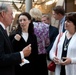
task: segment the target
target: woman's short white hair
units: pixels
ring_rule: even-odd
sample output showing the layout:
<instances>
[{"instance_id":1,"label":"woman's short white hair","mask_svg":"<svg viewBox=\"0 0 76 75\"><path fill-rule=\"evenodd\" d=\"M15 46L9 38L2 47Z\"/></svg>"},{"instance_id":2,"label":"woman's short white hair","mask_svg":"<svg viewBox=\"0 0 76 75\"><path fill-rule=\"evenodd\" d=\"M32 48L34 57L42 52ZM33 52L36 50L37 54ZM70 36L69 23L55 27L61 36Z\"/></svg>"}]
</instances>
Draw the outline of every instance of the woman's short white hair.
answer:
<instances>
[{"instance_id":1,"label":"woman's short white hair","mask_svg":"<svg viewBox=\"0 0 76 75\"><path fill-rule=\"evenodd\" d=\"M36 20L40 20L41 22L42 12L38 9L36 8L32 8L30 11L30 13L31 17L35 19Z\"/></svg>"}]
</instances>

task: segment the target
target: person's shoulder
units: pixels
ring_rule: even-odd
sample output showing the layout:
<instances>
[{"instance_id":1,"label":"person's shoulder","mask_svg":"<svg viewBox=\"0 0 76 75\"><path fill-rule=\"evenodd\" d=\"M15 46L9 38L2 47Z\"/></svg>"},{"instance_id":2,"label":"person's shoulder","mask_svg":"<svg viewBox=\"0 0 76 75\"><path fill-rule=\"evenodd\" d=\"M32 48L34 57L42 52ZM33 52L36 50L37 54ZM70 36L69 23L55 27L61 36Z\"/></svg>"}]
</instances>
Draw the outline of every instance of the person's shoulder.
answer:
<instances>
[{"instance_id":1,"label":"person's shoulder","mask_svg":"<svg viewBox=\"0 0 76 75\"><path fill-rule=\"evenodd\" d=\"M52 25L50 25L50 27L54 28L58 28Z\"/></svg>"},{"instance_id":2,"label":"person's shoulder","mask_svg":"<svg viewBox=\"0 0 76 75\"><path fill-rule=\"evenodd\" d=\"M41 22L33 22L34 25L37 25L49 27L49 25L45 23Z\"/></svg>"},{"instance_id":3,"label":"person's shoulder","mask_svg":"<svg viewBox=\"0 0 76 75\"><path fill-rule=\"evenodd\" d=\"M33 40L34 38L34 40L38 38L37 37L35 34L30 34L30 38Z\"/></svg>"},{"instance_id":4,"label":"person's shoulder","mask_svg":"<svg viewBox=\"0 0 76 75\"><path fill-rule=\"evenodd\" d=\"M56 30L58 30L58 28L54 26L50 25L52 26L49 26Z\"/></svg>"},{"instance_id":5,"label":"person's shoulder","mask_svg":"<svg viewBox=\"0 0 76 75\"><path fill-rule=\"evenodd\" d=\"M35 37L37 36L33 33L34 34L30 34L30 36Z\"/></svg>"},{"instance_id":6,"label":"person's shoulder","mask_svg":"<svg viewBox=\"0 0 76 75\"><path fill-rule=\"evenodd\" d=\"M47 27L49 27L49 24L48 24L41 22L42 24L43 25Z\"/></svg>"}]
</instances>

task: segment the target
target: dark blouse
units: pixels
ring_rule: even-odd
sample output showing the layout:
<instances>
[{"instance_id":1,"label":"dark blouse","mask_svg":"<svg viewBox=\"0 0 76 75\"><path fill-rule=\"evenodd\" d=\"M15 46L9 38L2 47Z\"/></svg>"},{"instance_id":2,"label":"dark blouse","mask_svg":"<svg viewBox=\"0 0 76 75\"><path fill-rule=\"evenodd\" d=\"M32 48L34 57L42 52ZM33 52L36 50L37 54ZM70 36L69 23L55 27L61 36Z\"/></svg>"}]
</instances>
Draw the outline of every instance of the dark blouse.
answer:
<instances>
[{"instance_id":1,"label":"dark blouse","mask_svg":"<svg viewBox=\"0 0 76 75\"><path fill-rule=\"evenodd\" d=\"M68 39L65 35L65 38L63 46L62 57L60 58L64 57L68 56L67 55L68 46L71 39L72 38ZM61 65L61 71L60 75L66 75L65 72L65 65ZM64 61L65 61L65 59L61 59Z\"/></svg>"},{"instance_id":2,"label":"dark blouse","mask_svg":"<svg viewBox=\"0 0 76 75\"><path fill-rule=\"evenodd\" d=\"M15 71L16 75L36 75L37 71L37 61L36 63L38 55L38 51L37 40L36 35L32 34L30 34L28 38L27 42L24 40L22 36L21 37L20 41L18 41L14 39L14 35L9 36L9 37L12 42L14 50L14 52L19 52L20 51L29 44L31 44L32 50L31 49L31 53L28 57L24 58L30 61L30 63L28 64L26 64L21 67L20 65L16 65L15 67Z\"/></svg>"}]
</instances>

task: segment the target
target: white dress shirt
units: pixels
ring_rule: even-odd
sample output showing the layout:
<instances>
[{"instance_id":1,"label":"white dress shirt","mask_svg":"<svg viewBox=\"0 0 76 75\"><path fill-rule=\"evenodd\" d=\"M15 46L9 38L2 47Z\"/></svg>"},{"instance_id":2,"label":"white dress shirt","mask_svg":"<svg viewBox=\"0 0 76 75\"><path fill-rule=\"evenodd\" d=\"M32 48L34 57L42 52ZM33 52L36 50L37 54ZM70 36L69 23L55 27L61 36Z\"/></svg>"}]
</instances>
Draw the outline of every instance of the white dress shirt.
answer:
<instances>
[{"instance_id":1,"label":"white dress shirt","mask_svg":"<svg viewBox=\"0 0 76 75\"><path fill-rule=\"evenodd\" d=\"M28 33L26 32L22 32L22 36L25 41L27 42L28 38Z\"/></svg>"}]
</instances>

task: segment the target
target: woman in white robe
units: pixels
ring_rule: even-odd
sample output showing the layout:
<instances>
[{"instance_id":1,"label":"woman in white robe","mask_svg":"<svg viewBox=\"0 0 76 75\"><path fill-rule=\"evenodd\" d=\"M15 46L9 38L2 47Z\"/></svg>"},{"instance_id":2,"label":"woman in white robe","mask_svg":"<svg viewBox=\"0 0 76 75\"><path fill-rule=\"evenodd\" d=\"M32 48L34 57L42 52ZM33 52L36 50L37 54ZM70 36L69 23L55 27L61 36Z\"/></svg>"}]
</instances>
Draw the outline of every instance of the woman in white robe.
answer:
<instances>
[{"instance_id":1,"label":"woman in white robe","mask_svg":"<svg viewBox=\"0 0 76 75\"><path fill-rule=\"evenodd\" d=\"M55 74L56 75L76 75L76 44L75 46L76 42L76 13L72 13L74 12L70 13L67 15L66 16L65 26L66 30L61 37L59 42L58 45L57 56L55 56L55 52L58 39L60 34L58 35L51 50L50 51L49 55L51 60L52 60L56 63ZM68 39L68 43L66 43L67 41ZM63 68L64 66L64 70Z\"/></svg>"}]
</instances>

